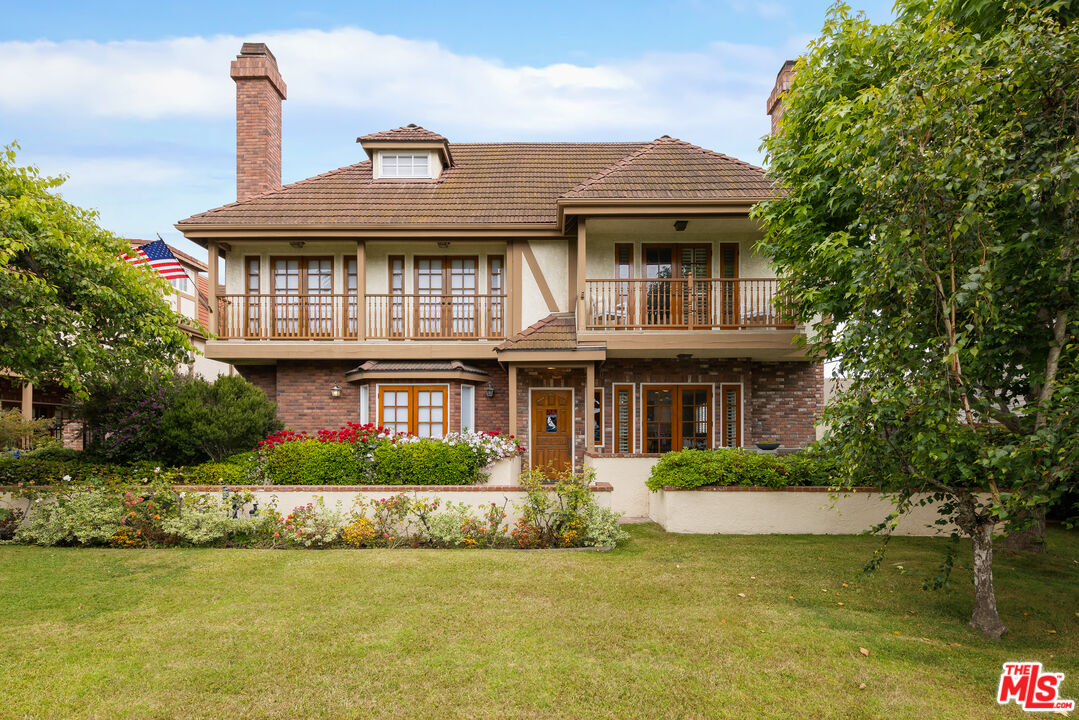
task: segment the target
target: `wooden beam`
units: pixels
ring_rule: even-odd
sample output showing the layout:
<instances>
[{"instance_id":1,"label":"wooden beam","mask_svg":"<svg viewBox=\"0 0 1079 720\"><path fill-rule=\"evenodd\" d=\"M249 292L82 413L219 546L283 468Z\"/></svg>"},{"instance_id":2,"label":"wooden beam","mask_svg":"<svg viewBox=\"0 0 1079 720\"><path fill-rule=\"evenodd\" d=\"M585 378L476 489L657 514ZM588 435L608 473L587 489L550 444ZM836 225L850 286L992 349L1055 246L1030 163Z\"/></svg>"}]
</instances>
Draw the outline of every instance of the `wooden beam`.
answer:
<instances>
[{"instance_id":1,"label":"wooden beam","mask_svg":"<svg viewBox=\"0 0 1079 720\"><path fill-rule=\"evenodd\" d=\"M218 280L218 242L211 239L207 244L208 255L207 270L208 289L207 298L209 309L209 320L210 326L207 330L211 337L218 334L220 327L220 320L218 310L217 294Z\"/></svg>"},{"instance_id":2,"label":"wooden beam","mask_svg":"<svg viewBox=\"0 0 1079 720\"><path fill-rule=\"evenodd\" d=\"M23 421L31 421L33 418L33 384L29 382L25 382L22 386L21 393L21 408Z\"/></svg>"},{"instance_id":3,"label":"wooden beam","mask_svg":"<svg viewBox=\"0 0 1079 720\"><path fill-rule=\"evenodd\" d=\"M580 218L578 222L576 269L576 276L577 284L575 296L575 302L578 332L586 326L585 309L586 250L586 218Z\"/></svg>"},{"instance_id":4,"label":"wooden beam","mask_svg":"<svg viewBox=\"0 0 1079 720\"><path fill-rule=\"evenodd\" d=\"M553 313L558 312L558 306L528 240L526 240L520 244L523 255L529 266L530 270L547 305L549 311Z\"/></svg>"},{"instance_id":5,"label":"wooden beam","mask_svg":"<svg viewBox=\"0 0 1079 720\"><path fill-rule=\"evenodd\" d=\"M366 245L363 239L357 241L356 253L357 267L357 329L358 339L362 341L366 339Z\"/></svg>"},{"instance_id":6,"label":"wooden beam","mask_svg":"<svg viewBox=\"0 0 1079 720\"><path fill-rule=\"evenodd\" d=\"M593 363L588 363L585 368L586 379L584 404L585 410L585 453L589 452L593 449L594 439L593 425L594 417L595 368Z\"/></svg>"},{"instance_id":7,"label":"wooden beam","mask_svg":"<svg viewBox=\"0 0 1079 720\"><path fill-rule=\"evenodd\" d=\"M512 301L512 308L509 325L509 337L515 335L522 330L523 304L522 300L523 284L522 260L519 241L509 240L507 257L512 259L512 266L508 293Z\"/></svg>"},{"instance_id":8,"label":"wooden beam","mask_svg":"<svg viewBox=\"0 0 1079 720\"><path fill-rule=\"evenodd\" d=\"M572 311L576 306L575 299L577 292L577 275L576 254L577 242L575 237L568 242L567 259L568 272L567 303L567 311Z\"/></svg>"},{"instance_id":9,"label":"wooden beam","mask_svg":"<svg viewBox=\"0 0 1079 720\"><path fill-rule=\"evenodd\" d=\"M518 434L517 411L517 366L510 364L508 368L509 417L509 434L516 436Z\"/></svg>"}]
</instances>

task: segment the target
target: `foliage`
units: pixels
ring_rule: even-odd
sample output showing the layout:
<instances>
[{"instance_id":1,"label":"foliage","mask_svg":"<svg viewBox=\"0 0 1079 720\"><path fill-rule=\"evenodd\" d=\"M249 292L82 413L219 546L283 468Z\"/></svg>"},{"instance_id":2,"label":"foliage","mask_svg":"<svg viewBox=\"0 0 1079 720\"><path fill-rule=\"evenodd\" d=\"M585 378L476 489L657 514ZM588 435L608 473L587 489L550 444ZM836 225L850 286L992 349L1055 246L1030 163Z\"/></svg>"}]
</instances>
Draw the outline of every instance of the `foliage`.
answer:
<instances>
[{"instance_id":1,"label":"foliage","mask_svg":"<svg viewBox=\"0 0 1079 720\"><path fill-rule=\"evenodd\" d=\"M373 521L362 514L354 517L341 531L340 537L343 543L347 546L353 548L360 548L372 546L377 536L377 533Z\"/></svg>"},{"instance_id":2,"label":"foliage","mask_svg":"<svg viewBox=\"0 0 1079 720\"><path fill-rule=\"evenodd\" d=\"M267 478L275 484L290 485L343 485L358 484L360 477L360 464L352 448L347 445L334 443L324 443L311 439L305 439L278 445L268 452L264 469Z\"/></svg>"},{"instance_id":3,"label":"foliage","mask_svg":"<svg viewBox=\"0 0 1079 720\"><path fill-rule=\"evenodd\" d=\"M288 543L309 548L321 548L330 546L339 538L343 524L343 514L339 505L335 508L327 508L323 500L320 496L316 501L296 508L285 517L283 536Z\"/></svg>"},{"instance_id":4,"label":"foliage","mask_svg":"<svg viewBox=\"0 0 1079 720\"><path fill-rule=\"evenodd\" d=\"M792 486L812 485L831 486L839 482L833 478L837 467L833 461L803 453L781 455L725 448L713 450L686 449L665 454L653 467L646 486L653 491L666 487L689 489L710 485L764 487L776 489Z\"/></svg>"},{"instance_id":5,"label":"foliage","mask_svg":"<svg viewBox=\"0 0 1079 720\"><path fill-rule=\"evenodd\" d=\"M162 530L172 536L181 543L194 546L220 545L235 537L252 533L256 520L243 517L232 517L233 503L220 497L206 494L185 493L175 515L167 518L162 523Z\"/></svg>"},{"instance_id":6,"label":"foliage","mask_svg":"<svg viewBox=\"0 0 1079 720\"><path fill-rule=\"evenodd\" d=\"M180 386L177 394L162 416L159 443L169 449L168 461L177 464L196 462L209 458L216 461L251 447L262 437L281 428L281 423L276 417L276 407L260 389L238 375L229 376L221 375L212 383L200 378L191 378Z\"/></svg>"},{"instance_id":7,"label":"foliage","mask_svg":"<svg viewBox=\"0 0 1079 720\"><path fill-rule=\"evenodd\" d=\"M466 485L481 481L486 477L482 472L486 459L466 444L454 444L432 439L417 439L410 442L397 442L380 444L374 451L374 479L377 484L390 485Z\"/></svg>"},{"instance_id":8,"label":"foliage","mask_svg":"<svg viewBox=\"0 0 1079 720\"><path fill-rule=\"evenodd\" d=\"M24 420L21 409L14 408L5 410L0 409L0 451L17 447L24 438L29 438L29 444L32 449L44 443L49 446L48 440L52 439L48 432L54 421L48 418L43 418L35 420Z\"/></svg>"},{"instance_id":9,"label":"foliage","mask_svg":"<svg viewBox=\"0 0 1079 720\"><path fill-rule=\"evenodd\" d=\"M92 385L87 396L74 405L74 414L93 430L88 450L112 462L128 462L141 461L170 462L172 454L169 447L162 442L162 425L165 414L174 402L181 388L193 381L189 377L171 372L167 374L148 374L128 371L109 381Z\"/></svg>"},{"instance_id":10,"label":"foliage","mask_svg":"<svg viewBox=\"0 0 1079 720\"><path fill-rule=\"evenodd\" d=\"M33 508L14 535L17 542L47 546L58 545L106 545L120 527L125 514L125 506L117 493L94 490L74 490L45 499L40 497L35 499Z\"/></svg>"},{"instance_id":11,"label":"foliage","mask_svg":"<svg viewBox=\"0 0 1079 720\"><path fill-rule=\"evenodd\" d=\"M165 299L171 296L171 285L160 276L117 259L128 250L127 242L97 226L97 214L66 203L56 191L63 179L43 177L36 168L16 166L16 144L0 150L0 345L3 349L1 367L36 384L54 382L80 396L98 382L138 367L168 373L194 350L179 324L183 316L171 310Z\"/></svg>"},{"instance_id":12,"label":"foliage","mask_svg":"<svg viewBox=\"0 0 1079 720\"><path fill-rule=\"evenodd\" d=\"M596 546L600 540L609 540L612 546L624 541L629 536L616 525L619 514L598 507L589 485L594 481L594 471L590 468L580 475L569 473L561 475L552 489L547 485L548 478L539 470L530 470L522 475L521 482L526 491L526 499L518 509L521 515L510 534L521 548Z\"/></svg>"},{"instance_id":13,"label":"foliage","mask_svg":"<svg viewBox=\"0 0 1079 720\"><path fill-rule=\"evenodd\" d=\"M0 509L0 541L7 541L13 538L16 530L24 517L25 511L19 508L13 508L5 507Z\"/></svg>"},{"instance_id":14,"label":"foliage","mask_svg":"<svg viewBox=\"0 0 1079 720\"><path fill-rule=\"evenodd\" d=\"M896 22L876 27L839 4L830 13L821 36L797 65L779 132L764 142L772 170L785 187L782 197L757 209L767 231L759 251L772 256L791 310L802 322L818 322L808 352L834 361L850 385L827 410L831 446L849 483L866 474L899 496L901 512L916 492L928 492L975 544L975 608L972 624L993 637L1005 632L996 612L992 581L991 525L1038 513L1075 485L1079 458L1079 268L1074 266L1079 249L1079 150L1075 120L1079 115L1079 25L1066 4L910 0L898 2ZM983 487L992 493L987 503L976 494Z\"/></svg>"}]
</instances>

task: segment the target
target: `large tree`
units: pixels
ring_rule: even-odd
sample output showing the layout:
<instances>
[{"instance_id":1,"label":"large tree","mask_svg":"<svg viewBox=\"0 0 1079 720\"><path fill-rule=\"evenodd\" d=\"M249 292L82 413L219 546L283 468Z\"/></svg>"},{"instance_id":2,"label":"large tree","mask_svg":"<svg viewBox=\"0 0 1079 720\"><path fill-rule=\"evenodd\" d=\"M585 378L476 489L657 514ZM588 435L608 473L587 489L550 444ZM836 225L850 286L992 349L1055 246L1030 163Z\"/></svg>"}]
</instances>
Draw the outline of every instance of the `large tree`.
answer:
<instances>
[{"instance_id":1,"label":"large tree","mask_svg":"<svg viewBox=\"0 0 1079 720\"><path fill-rule=\"evenodd\" d=\"M833 360L850 386L825 412L832 429L829 444L842 459L848 478L867 478L898 495L899 514L927 493L973 545L974 607L970 624L992 637L1004 634L993 591L993 531L1037 513L1073 485L1079 456L1079 145L1079 27L1069 3L1020 4L899 0L895 22L875 26L842 4L831 9L822 33L797 65L778 133L765 141L770 167L786 194L758 210L768 230L762 248L773 257L794 314L818 326L810 350Z\"/></svg>"},{"instance_id":2,"label":"large tree","mask_svg":"<svg viewBox=\"0 0 1079 720\"><path fill-rule=\"evenodd\" d=\"M99 227L96 214L66 203L57 191L63 179L43 177L35 168L16 166L14 145L0 151L0 368L35 383L54 382L81 396L90 387L133 372L170 372L193 349L177 322L182 318L168 307L164 299L170 290L166 280L116 259L128 249L126 242Z\"/></svg>"}]
</instances>

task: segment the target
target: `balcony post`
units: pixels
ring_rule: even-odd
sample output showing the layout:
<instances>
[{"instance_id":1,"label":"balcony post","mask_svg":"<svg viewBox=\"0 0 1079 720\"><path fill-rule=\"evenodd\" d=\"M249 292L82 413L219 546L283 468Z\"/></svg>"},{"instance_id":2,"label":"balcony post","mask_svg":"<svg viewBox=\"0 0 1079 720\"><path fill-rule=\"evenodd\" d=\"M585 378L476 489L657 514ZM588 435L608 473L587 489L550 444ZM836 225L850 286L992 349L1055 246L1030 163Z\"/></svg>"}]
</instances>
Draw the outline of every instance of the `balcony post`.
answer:
<instances>
[{"instance_id":1,"label":"balcony post","mask_svg":"<svg viewBox=\"0 0 1079 720\"><path fill-rule=\"evenodd\" d=\"M356 253L357 277L357 332L358 340L365 341L366 337L366 255L365 240L357 240Z\"/></svg>"},{"instance_id":2,"label":"balcony post","mask_svg":"<svg viewBox=\"0 0 1079 720\"><path fill-rule=\"evenodd\" d=\"M586 283L586 218L580 218L578 223L576 269L577 288L576 293L576 312L578 332L586 328L586 306L585 299Z\"/></svg>"},{"instance_id":3,"label":"balcony post","mask_svg":"<svg viewBox=\"0 0 1079 720\"><path fill-rule=\"evenodd\" d=\"M218 311L217 293L218 281L218 243L214 240L208 240L207 245L208 257L207 261L208 299L209 311L208 315L210 327L206 329L215 336L220 334L220 319Z\"/></svg>"},{"instance_id":4,"label":"balcony post","mask_svg":"<svg viewBox=\"0 0 1079 720\"><path fill-rule=\"evenodd\" d=\"M21 389L21 409L22 419L28 422L33 420L33 384L30 382L24 382Z\"/></svg>"}]
</instances>

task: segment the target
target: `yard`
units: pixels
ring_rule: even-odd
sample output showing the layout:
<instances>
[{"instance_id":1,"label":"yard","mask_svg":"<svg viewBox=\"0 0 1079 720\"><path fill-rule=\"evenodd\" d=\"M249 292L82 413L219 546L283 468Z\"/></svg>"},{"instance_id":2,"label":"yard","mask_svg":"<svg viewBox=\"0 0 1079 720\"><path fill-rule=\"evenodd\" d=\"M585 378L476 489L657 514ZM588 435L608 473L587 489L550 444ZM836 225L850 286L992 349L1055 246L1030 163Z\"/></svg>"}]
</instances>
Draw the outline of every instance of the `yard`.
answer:
<instances>
[{"instance_id":1,"label":"yard","mask_svg":"<svg viewBox=\"0 0 1079 720\"><path fill-rule=\"evenodd\" d=\"M977 718L1024 715L1015 705L999 709L994 698L1002 661L1039 659L1048 671L1065 672L1062 697L1079 698L1079 533L1052 532L1047 557L997 556L998 601L1011 633L1003 642L986 641L964 626L970 611L969 544L961 554L953 592L924 593L918 571L935 573L942 541L897 537L879 574L863 579L858 570L876 545L871 537L677 536L640 524L627 546L613 552L418 551L90 550L0 547L0 602L5 618L0 634L0 718L356 718L648 717Z\"/></svg>"}]
</instances>

